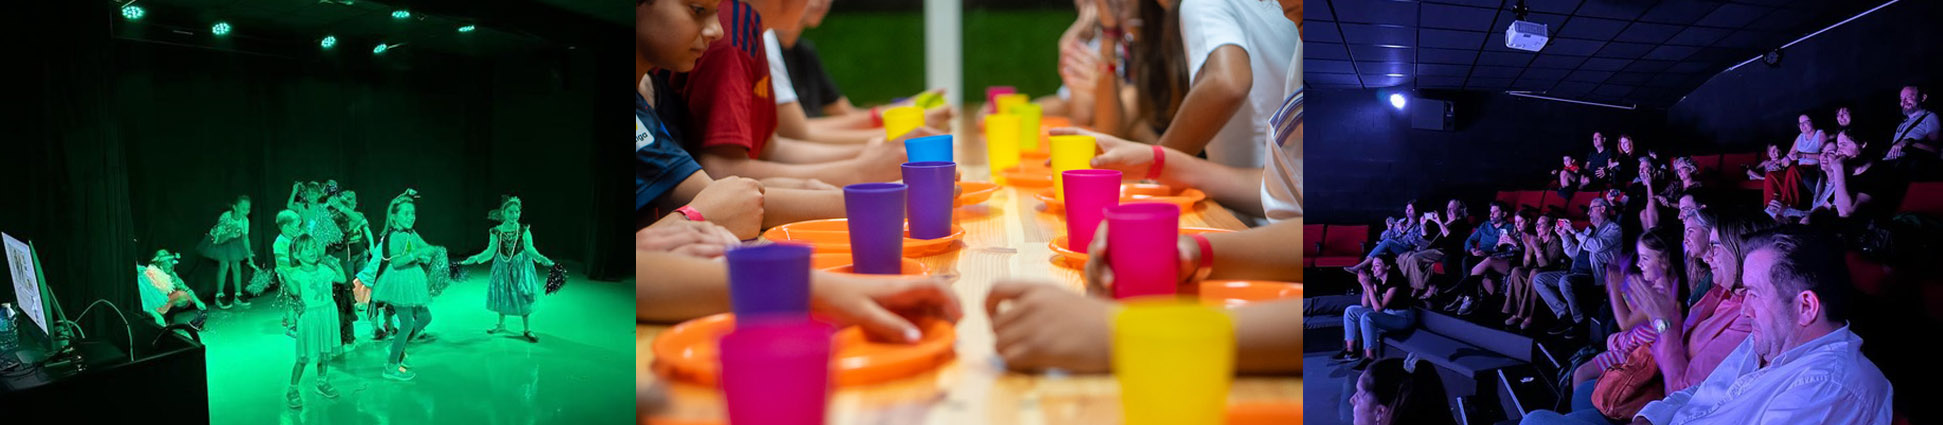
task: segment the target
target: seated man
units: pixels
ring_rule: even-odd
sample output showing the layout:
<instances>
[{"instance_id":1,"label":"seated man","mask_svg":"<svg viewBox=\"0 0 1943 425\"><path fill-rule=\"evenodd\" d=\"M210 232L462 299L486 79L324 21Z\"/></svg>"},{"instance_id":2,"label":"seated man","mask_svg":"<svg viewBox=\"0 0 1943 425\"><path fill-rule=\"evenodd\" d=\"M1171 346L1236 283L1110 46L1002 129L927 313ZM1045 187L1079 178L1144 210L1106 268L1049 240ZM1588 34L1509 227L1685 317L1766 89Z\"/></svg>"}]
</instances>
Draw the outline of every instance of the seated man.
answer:
<instances>
[{"instance_id":1,"label":"seated man","mask_svg":"<svg viewBox=\"0 0 1943 425\"><path fill-rule=\"evenodd\" d=\"M1802 226L1789 226L1757 234L1752 238L1743 273L1747 301L1744 308L1754 325L1750 337L1724 359L1703 382L1646 405L1634 419L1634 424L1766 424L1770 423L1863 424L1889 424L1892 419L1892 387L1878 368L1859 351L1864 341L1850 330L1846 321L1852 312L1850 276L1839 244Z\"/></svg>"},{"instance_id":2,"label":"seated man","mask_svg":"<svg viewBox=\"0 0 1943 425\"><path fill-rule=\"evenodd\" d=\"M1583 304L1575 292L1587 283L1603 287L1602 273L1594 273L1605 269L1621 251L1622 233L1619 223L1613 219L1615 213L1610 202L1604 198L1594 198L1590 205L1591 227L1574 231L1569 220L1559 219L1555 229L1572 261L1570 270L1542 272L1533 277L1534 288L1542 300L1562 322L1547 332L1550 334L1573 338L1582 336L1586 323L1584 306L1596 306L1597 304Z\"/></svg>"},{"instance_id":3,"label":"seated man","mask_svg":"<svg viewBox=\"0 0 1943 425\"><path fill-rule=\"evenodd\" d=\"M173 324L187 324L199 330L206 316L206 309L203 303L174 271L174 267L178 262L179 256L166 250L158 250L148 266L140 268L138 280L142 285L140 293L143 310L163 328Z\"/></svg>"}]
</instances>

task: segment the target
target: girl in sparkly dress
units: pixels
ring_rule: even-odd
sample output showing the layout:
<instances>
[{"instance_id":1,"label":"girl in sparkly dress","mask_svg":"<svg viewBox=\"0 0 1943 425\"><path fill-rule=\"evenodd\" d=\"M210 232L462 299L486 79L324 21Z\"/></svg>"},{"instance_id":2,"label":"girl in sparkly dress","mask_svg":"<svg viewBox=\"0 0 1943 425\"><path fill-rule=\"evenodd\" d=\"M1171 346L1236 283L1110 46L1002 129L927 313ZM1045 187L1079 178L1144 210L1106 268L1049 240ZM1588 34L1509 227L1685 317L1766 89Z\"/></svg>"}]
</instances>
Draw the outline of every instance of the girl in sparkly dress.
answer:
<instances>
[{"instance_id":1,"label":"girl in sparkly dress","mask_svg":"<svg viewBox=\"0 0 1943 425\"><path fill-rule=\"evenodd\" d=\"M530 342L537 342L537 338L531 331L529 320L542 289L540 278L532 266L536 263L550 269L556 264L533 248L530 226L521 225L522 203L518 197L505 197L500 207L489 213L488 218L500 223L489 230L489 245L485 251L464 260L460 264L482 264L489 259L493 262L486 299L487 308L499 314L498 324L489 334L506 333L505 320L510 314L522 318L522 337Z\"/></svg>"}]
</instances>

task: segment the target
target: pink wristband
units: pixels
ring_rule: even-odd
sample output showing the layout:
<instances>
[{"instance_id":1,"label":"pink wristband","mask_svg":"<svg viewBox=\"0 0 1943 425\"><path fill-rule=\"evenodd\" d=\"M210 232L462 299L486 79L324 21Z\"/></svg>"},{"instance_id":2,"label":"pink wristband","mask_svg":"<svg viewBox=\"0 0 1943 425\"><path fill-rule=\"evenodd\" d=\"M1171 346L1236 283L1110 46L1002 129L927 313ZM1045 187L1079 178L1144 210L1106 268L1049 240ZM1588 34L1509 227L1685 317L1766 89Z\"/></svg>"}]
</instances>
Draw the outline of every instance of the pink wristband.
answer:
<instances>
[{"instance_id":1,"label":"pink wristband","mask_svg":"<svg viewBox=\"0 0 1943 425\"><path fill-rule=\"evenodd\" d=\"M1150 179L1158 179L1165 165L1165 156L1163 147L1157 144L1152 146L1154 156L1147 175L1145 178Z\"/></svg>"}]
</instances>

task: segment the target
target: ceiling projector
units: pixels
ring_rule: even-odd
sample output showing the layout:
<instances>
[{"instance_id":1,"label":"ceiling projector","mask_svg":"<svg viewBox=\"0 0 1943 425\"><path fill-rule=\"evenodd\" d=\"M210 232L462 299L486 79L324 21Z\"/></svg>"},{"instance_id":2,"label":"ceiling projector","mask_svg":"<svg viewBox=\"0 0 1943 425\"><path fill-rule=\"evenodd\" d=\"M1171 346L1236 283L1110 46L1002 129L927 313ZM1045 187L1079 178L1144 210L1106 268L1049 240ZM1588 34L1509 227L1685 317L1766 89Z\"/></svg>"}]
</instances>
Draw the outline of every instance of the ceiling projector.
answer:
<instances>
[{"instance_id":1,"label":"ceiling projector","mask_svg":"<svg viewBox=\"0 0 1943 425\"><path fill-rule=\"evenodd\" d=\"M1549 39L1547 25L1540 23L1522 20L1516 20L1506 29L1506 46L1513 49L1537 52L1545 46Z\"/></svg>"}]
</instances>

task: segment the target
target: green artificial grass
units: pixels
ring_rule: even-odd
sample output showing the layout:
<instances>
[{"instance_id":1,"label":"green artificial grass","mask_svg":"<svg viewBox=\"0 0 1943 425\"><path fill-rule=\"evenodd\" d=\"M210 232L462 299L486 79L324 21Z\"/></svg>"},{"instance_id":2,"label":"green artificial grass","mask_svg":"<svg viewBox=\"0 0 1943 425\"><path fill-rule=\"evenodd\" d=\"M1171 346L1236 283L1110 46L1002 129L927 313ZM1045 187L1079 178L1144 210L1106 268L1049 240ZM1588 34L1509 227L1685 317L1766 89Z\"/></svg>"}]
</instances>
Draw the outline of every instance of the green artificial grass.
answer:
<instances>
[{"instance_id":1,"label":"green artificial grass","mask_svg":"<svg viewBox=\"0 0 1943 425\"><path fill-rule=\"evenodd\" d=\"M858 105L880 104L924 90L924 33L922 12L865 12L831 13L819 27L805 32L804 38L814 40L826 68L845 95ZM1058 57L1057 39L1076 18L1076 12L1070 9L1002 10L977 9L965 11L963 24L964 88L956 88L967 102L981 102L985 86L1012 85L1033 97L1052 95L1061 84L1056 68Z\"/></svg>"}]
</instances>

